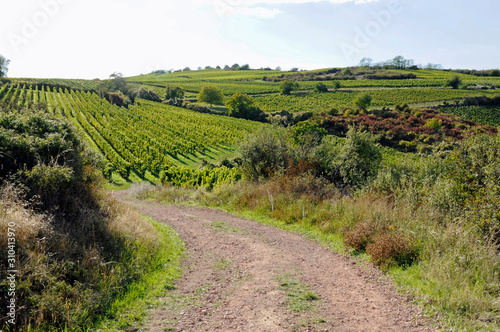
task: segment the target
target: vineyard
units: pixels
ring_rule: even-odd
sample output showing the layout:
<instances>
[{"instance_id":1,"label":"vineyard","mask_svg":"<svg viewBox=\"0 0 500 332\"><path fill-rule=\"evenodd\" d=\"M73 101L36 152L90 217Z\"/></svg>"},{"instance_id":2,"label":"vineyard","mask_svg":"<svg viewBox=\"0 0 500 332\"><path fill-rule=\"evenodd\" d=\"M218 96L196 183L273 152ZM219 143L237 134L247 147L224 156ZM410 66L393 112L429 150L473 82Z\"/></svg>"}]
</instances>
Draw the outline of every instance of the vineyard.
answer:
<instances>
[{"instance_id":1,"label":"vineyard","mask_svg":"<svg viewBox=\"0 0 500 332\"><path fill-rule=\"evenodd\" d=\"M230 167L218 167L199 170L200 165L215 164L235 155L234 148L247 133L255 131L262 124L234 118L197 113L189 110L138 98L125 108L112 105L97 94L105 81L98 80L17 78L7 80L8 84L0 85L0 104L17 108L25 107L32 103L41 103L46 105L49 112L67 118L84 133L91 145L103 153L106 165L104 173L108 178L159 181L181 184L209 187L218 182L232 181L238 177L238 172ZM378 71L378 79L366 79L361 75L354 74L350 77L343 77L338 69L325 71L338 73L339 80L328 79L323 82L329 90L326 94L313 91L325 70L294 72L287 72L267 70L199 70L135 76L126 79L128 87L132 92L144 88L154 91L160 98L165 98L165 86L181 86L186 92L186 98L193 98L205 85L213 85L220 89L227 98L237 92L252 95L256 106L265 112L285 111L292 112L341 115L334 120L340 124L353 120L341 118L345 110L355 108L354 102L362 93L371 95L371 108L392 107L405 104L417 106L427 103L437 104L446 102L453 105L467 97L483 96L490 97L498 95L499 77L481 77L436 70L392 71L388 72ZM441 111L489 125L498 126L498 107L460 106L444 107ZM280 82L289 77L298 78L299 90L288 96L279 94ZM443 88L445 81L454 76L459 76L464 86L459 89ZM397 79L384 79L391 75Z\"/></svg>"},{"instance_id":2,"label":"vineyard","mask_svg":"<svg viewBox=\"0 0 500 332\"><path fill-rule=\"evenodd\" d=\"M460 106L458 107L443 107L438 110L444 113L449 113L480 123L498 127L500 126L500 106Z\"/></svg>"},{"instance_id":3,"label":"vineyard","mask_svg":"<svg viewBox=\"0 0 500 332\"><path fill-rule=\"evenodd\" d=\"M197 113L192 111L139 99L128 109L111 104L94 93L76 90L41 88L18 84L0 86L0 103L15 108L26 106L30 103L45 103L49 112L68 118L77 128L81 128L93 145L101 151L107 163L105 173L109 179L115 173L126 179L136 176L145 179L160 179L164 181L211 186L220 182L227 182L239 178L239 173L233 169L224 167L207 170L195 170L188 168L209 159L217 160L231 154L232 149L246 133L256 130L261 124L239 119Z\"/></svg>"},{"instance_id":4,"label":"vineyard","mask_svg":"<svg viewBox=\"0 0 500 332\"><path fill-rule=\"evenodd\" d=\"M261 70L239 71L209 70L199 70L197 71L187 71L168 73L159 75L155 74L142 75L128 78L128 82L147 87L158 87L163 88L168 85L180 85L187 91L197 93L205 85L216 85L226 94L233 94L237 92L250 94L279 93L279 83L273 80L290 78L295 79L297 74L286 72ZM324 81L328 88L333 89L336 80L340 81L343 88L349 89L368 88L390 88L441 87L445 84L446 80L454 76L459 76L465 85L475 85L500 86L500 77L480 77L437 70L401 70L392 72L398 74L413 74L416 79L365 79L359 76L346 77L340 76ZM319 81L306 79L320 71L328 71L328 68L320 70L302 71L297 75L303 78L299 81L301 90L312 90ZM317 79L322 80L321 76Z\"/></svg>"},{"instance_id":5,"label":"vineyard","mask_svg":"<svg viewBox=\"0 0 500 332\"><path fill-rule=\"evenodd\" d=\"M307 93L294 94L289 96L277 95L258 96L254 98L256 105L263 110L268 112L284 110L295 112L309 111L316 112L328 112L333 108L340 109L346 107L354 107L354 100L361 94L368 93L372 98L371 105L376 107L391 106L402 104L412 104L437 101L463 99L467 96L493 96L499 93L494 90L480 91L458 90L439 88L416 88L414 89L378 89L358 91L353 90L347 91L339 91L324 93Z\"/></svg>"}]
</instances>

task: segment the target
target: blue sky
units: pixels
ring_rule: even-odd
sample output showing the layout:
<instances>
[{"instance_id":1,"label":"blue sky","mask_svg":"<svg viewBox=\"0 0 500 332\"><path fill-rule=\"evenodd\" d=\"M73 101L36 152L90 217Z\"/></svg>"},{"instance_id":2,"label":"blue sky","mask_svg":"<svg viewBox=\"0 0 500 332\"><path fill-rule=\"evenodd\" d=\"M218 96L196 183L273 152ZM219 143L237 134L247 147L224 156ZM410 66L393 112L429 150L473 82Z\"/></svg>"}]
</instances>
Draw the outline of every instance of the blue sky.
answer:
<instances>
[{"instance_id":1,"label":"blue sky","mask_svg":"<svg viewBox=\"0 0 500 332\"><path fill-rule=\"evenodd\" d=\"M299 0L190 0L176 1L154 0L0 0L2 8L0 15L0 54L11 60L8 77L107 78L112 72L121 72L127 76L136 75L158 69L179 69L189 66L192 70L198 67L239 64L249 64L252 68L281 66L284 70L294 67L305 69L352 66L357 64L362 57L370 57L376 62L402 55L418 64L436 63L446 68L492 69L500 67L500 24L498 18L500 2L493 0Z\"/></svg>"}]
</instances>

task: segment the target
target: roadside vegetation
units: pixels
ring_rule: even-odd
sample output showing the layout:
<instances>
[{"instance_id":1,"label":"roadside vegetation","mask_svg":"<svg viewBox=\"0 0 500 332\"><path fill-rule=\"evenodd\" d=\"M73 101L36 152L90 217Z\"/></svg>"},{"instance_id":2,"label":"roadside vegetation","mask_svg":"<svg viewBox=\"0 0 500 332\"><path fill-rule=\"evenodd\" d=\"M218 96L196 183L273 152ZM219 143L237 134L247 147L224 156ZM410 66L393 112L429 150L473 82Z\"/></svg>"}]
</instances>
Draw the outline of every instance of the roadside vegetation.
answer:
<instances>
[{"instance_id":1,"label":"roadside vegetation","mask_svg":"<svg viewBox=\"0 0 500 332\"><path fill-rule=\"evenodd\" d=\"M0 244L3 257L0 261L0 297L5 304L10 298L6 271L13 269L7 265L8 231L14 234L15 266L17 270L15 296L17 310L13 325L4 305L0 310L0 330L55 331L81 331L101 325L106 327L112 319L120 330L138 322L148 313L144 301L152 294L159 294L158 284L172 283L179 274L179 257L183 246L176 234L165 226L149 221L129 208L120 205L100 189L102 159L89 148L69 122L48 113L44 106L12 109L0 108L0 155L3 161L0 176ZM134 314L128 312L132 307Z\"/></svg>"},{"instance_id":2,"label":"roadside vegetation","mask_svg":"<svg viewBox=\"0 0 500 332\"><path fill-rule=\"evenodd\" d=\"M318 126L311 126L308 130L268 128L247 137L241 146L242 170L246 180L230 186L221 186L211 191L163 187L149 188L142 195L160 200L200 204L245 214L249 210L256 219L271 219L282 225L296 225L310 235L332 247L341 248L354 255L368 258L392 276L399 286L414 295L415 301L426 306L429 315L434 315L451 328L469 330L497 330L500 326L500 309L497 301L500 288L500 266L498 236L500 229L500 187L499 179L500 140L498 135L476 135L461 141L456 148L445 153L423 156L407 154L379 146L372 134L351 129L345 139L325 136ZM331 235L336 235L341 243L331 244Z\"/></svg>"}]
</instances>

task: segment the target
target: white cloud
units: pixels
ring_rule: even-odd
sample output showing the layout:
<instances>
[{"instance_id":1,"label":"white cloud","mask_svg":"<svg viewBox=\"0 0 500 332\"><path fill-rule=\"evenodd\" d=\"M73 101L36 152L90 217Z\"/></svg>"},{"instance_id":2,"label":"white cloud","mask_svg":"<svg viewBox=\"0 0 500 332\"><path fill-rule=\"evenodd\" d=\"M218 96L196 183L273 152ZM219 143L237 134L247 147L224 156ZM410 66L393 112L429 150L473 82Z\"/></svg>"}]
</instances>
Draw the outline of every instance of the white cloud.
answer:
<instances>
[{"instance_id":1,"label":"white cloud","mask_svg":"<svg viewBox=\"0 0 500 332\"><path fill-rule=\"evenodd\" d=\"M280 10L276 9L269 9L261 7L236 7L232 12L232 14L236 14L250 16L255 16L263 18L267 18L272 17L280 13Z\"/></svg>"},{"instance_id":2,"label":"white cloud","mask_svg":"<svg viewBox=\"0 0 500 332\"><path fill-rule=\"evenodd\" d=\"M329 2L335 4L340 4L344 3L353 2L357 4L366 3L377 2L380 0L264 0L219 0L218 2L224 3L230 6L239 7L250 7L258 5L265 5L288 4L303 4L308 3Z\"/></svg>"},{"instance_id":3,"label":"white cloud","mask_svg":"<svg viewBox=\"0 0 500 332\"><path fill-rule=\"evenodd\" d=\"M262 7L262 5L268 6L291 4L301 4L327 2L334 4L340 4L352 2L356 4L361 4L366 3L377 2L380 0L265 0L213 0L212 5L213 9L218 16L222 17L238 15L252 16L264 18L274 17L282 11L275 8L270 9ZM202 0L190 0L197 5L206 8L206 1Z\"/></svg>"}]
</instances>

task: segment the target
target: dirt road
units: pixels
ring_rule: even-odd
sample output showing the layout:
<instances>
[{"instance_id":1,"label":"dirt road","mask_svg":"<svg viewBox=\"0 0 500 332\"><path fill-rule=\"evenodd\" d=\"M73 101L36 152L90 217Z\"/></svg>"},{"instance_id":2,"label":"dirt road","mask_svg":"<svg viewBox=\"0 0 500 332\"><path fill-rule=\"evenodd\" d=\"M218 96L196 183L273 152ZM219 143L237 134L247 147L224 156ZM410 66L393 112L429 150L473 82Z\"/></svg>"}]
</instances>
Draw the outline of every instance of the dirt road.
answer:
<instances>
[{"instance_id":1,"label":"dirt road","mask_svg":"<svg viewBox=\"0 0 500 332\"><path fill-rule=\"evenodd\" d=\"M115 197L160 222L166 223L175 229L186 244L187 256L183 264L183 276L166 298L162 299L164 305L154 310L152 318L144 328L145 331L388 331L433 331L420 316L420 311L405 298L397 293L394 288L378 270L356 263L350 259L334 253L303 237L251 221L235 217L221 211L202 208L162 205L128 198L125 191L114 193Z\"/></svg>"}]
</instances>

